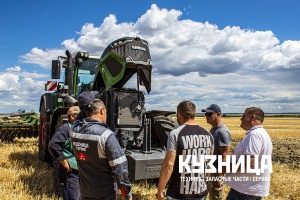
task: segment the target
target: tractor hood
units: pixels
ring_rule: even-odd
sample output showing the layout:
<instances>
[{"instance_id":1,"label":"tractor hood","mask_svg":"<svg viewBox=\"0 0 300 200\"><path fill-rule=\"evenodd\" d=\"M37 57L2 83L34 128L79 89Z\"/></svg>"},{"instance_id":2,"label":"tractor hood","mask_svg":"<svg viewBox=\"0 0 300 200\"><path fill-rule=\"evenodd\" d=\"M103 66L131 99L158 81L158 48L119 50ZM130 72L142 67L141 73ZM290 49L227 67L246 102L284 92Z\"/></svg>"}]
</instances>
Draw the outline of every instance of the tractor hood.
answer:
<instances>
[{"instance_id":1,"label":"tractor hood","mask_svg":"<svg viewBox=\"0 0 300 200\"><path fill-rule=\"evenodd\" d=\"M150 93L151 89L151 75L152 69L151 58L147 41L143 40L139 38L134 38L126 37L117 40L111 43L105 50L102 55L98 65L94 83L94 90L105 87L107 91L110 87L117 88L122 88L132 76L136 74L138 79L138 83L146 88L147 92Z\"/></svg>"}]
</instances>

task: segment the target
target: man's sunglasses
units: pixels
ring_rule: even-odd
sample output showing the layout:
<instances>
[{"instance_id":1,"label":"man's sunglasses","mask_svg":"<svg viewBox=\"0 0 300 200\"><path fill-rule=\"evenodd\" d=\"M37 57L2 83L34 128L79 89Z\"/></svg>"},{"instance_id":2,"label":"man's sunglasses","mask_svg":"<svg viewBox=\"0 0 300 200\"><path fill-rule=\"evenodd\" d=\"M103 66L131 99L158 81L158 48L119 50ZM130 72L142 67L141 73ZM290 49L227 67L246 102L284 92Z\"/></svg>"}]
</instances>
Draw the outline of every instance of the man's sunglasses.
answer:
<instances>
[{"instance_id":1,"label":"man's sunglasses","mask_svg":"<svg viewBox=\"0 0 300 200\"><path fill-rule=\"evenodd\" d=\"M213 115L213 112L207 112L206 111L205 116L209 117Z\"/></svg>"}]
</instances>

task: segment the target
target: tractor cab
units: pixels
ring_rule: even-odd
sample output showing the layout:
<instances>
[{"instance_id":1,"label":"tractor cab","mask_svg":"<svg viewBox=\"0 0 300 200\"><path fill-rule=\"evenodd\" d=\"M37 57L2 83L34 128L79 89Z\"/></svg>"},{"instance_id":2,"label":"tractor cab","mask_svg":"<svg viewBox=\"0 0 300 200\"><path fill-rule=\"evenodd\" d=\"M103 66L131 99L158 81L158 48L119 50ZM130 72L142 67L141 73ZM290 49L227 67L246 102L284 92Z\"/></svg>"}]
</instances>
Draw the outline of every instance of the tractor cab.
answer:
<instances>
[{"instance_id":1,"label":"tractor cab","mask_svg":"<svg viewBox=\"0 0 300 200\"><path fill-rule=\"evenodd\" d=\"M80 65L76 66L74 62L73 68L74 66L73 77L73 84L74 90L72 91L76 91L75 94L76 98L80 93L87 91L91 91L92 90L92 86L94 79L96 71L96 67L98 66L99 58L100 57L90 56L89 59L83 61Z\"/></svg>"},{"instance_id":2,"label":"tractor cab","mask_svg":"<svg viewBox=\"0 0 300 200\"><path fill-rule=\"evenodd\" d=\"M65 67L64 81L58 82L57 87L55 90L58 93L67 93L71 96L76 98L81 93L85 91L91 91L92 87L92 84L94 80L96 69L99 61L99 57L94 56L90 56L87 52L80 51L75 54L70 54L67 50L66 53L67 57L59 56L57 60L52 60L52 79L60 79L61 69ZM50 91L47 88L46 91Z\"/></svg>"}]
</instances>

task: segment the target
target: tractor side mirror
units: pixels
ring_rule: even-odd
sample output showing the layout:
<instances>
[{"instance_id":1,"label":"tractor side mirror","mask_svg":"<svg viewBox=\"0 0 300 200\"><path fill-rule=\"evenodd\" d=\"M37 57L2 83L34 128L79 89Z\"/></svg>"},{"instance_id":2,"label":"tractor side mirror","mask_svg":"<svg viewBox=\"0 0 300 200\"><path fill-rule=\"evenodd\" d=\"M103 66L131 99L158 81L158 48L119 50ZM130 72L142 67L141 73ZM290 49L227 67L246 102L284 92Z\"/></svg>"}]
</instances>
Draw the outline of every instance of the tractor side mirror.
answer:
<instances>
[{"instance_id":1,"label":"tractor side mirror","mask_svg":"<svg viewBox=\"0 0 300 200\"><path fill-rule=\"evenodd\" d=\"M52 60L52 79L60 79L60 70L61 66L60 65L60 61L58 60Z\"/></svg>"}]
</instances>

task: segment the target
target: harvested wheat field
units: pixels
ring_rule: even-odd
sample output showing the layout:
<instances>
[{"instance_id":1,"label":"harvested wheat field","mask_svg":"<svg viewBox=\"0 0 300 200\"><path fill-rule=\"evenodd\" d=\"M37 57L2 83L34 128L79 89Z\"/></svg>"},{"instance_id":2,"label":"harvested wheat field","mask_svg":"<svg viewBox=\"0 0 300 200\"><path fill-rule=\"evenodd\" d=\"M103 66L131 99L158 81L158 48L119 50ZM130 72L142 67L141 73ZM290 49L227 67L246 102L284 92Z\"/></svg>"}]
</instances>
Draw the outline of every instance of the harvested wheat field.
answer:
<instances>
[{"instance_id":1,"label":"harvested wheat field","mask_svg":"<svg viewBox=\"0 0 300 200\"><path fill-rule=\"evenodd\" d=\"M16 139L11 143L0 143L0 151L2 155L0 158L0 195L1 199L35 200L40 199L60 199L54 192L52 172L53 168L49 165L38 160L37 157L38 141L36 137L30 139ZM299 199L300 195L300 149L299 145L300 141L300 118L270 118L265 118L264 126L270 135L272 139L274 147L273 156L273 170L271 184L271 193L269 197L263 199ZM147 200L155 199L156 190L155 185L148 182L133 183L133 199L143 199ZM234 147L244 135L244 131L239 127L240 121L238 117L226 117L222 119L232 133ZM197 123L209 130L210 126L206 122L204 117L198 117ZM225 197L230 188L226 188Z\"/></svg>"}]
</instances>

